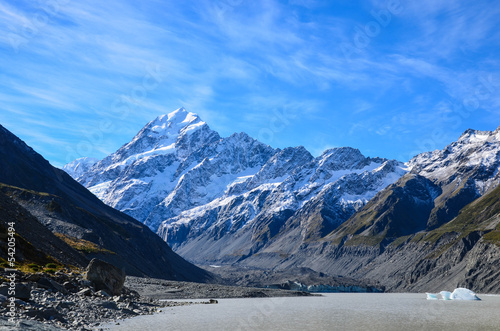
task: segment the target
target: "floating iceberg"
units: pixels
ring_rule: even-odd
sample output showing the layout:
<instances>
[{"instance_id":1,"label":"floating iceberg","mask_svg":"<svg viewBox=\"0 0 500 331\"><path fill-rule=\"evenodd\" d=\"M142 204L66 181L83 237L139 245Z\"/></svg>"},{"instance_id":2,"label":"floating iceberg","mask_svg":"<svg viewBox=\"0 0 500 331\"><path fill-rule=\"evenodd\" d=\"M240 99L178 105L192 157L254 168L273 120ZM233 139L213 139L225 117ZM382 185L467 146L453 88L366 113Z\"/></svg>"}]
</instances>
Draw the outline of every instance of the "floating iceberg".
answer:
<instances>
[{"instance_id":1,"label":"floating iceberg","mask_svg":"<svg viewBox=\"0 0 500 331\"><path fill-rule=\"evenodd\" d=\"M427 300L437 300L439 299L437 295L438 294L430 293L426 293L427 297Z\"/></svg>"},{"instance_id":2,"label":"floating iceberg","mask_svg":"<svg viewBox=\"0 0 500 331\"><path fill-rule=\"evenodd\" d=\"M470 290L465 288L456 288L451 295L451 299L454 300L480 300L473 291Z\"/></svg>"},{"instance_id":3,"label":"floating iceberg","mask_svg":"<svg viewBox=\"0 0 500 331\"><path fill-rule=\"evenodd\" d=\"M442 298L442 300L451 300L451 297L452 293L448 291L441 291L440 294Z\"/></svg>"},{"instance_id":4,"label":"floating iceberg","mask_svg":"<svg viewBox=\"0 0 500 331\"><path fill-rule=\"evenodd\" d=\"M464 288L456 288L453 292L443 291L439 292L440 296L441 294L442 300L480 300L474 292L468 289ZM427 300L439 300L438 295L439 294L431 293L426 293L427 297Z\"/></svg>"}]
</instances>

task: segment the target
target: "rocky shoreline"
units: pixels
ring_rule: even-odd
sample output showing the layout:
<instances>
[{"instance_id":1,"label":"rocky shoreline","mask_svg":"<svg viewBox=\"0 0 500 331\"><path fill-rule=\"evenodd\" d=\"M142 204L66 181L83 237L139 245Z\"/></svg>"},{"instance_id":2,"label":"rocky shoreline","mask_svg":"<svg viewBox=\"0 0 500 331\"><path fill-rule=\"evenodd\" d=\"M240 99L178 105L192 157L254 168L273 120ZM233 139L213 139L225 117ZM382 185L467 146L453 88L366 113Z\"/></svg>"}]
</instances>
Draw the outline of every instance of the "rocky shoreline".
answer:
<instances>
[{"instance_id":1,"label":"rocky shoreline","mask_svg":"<svg viewBox=\"0 0 500 331\"><path fill-rule=\"evenodd\" d=\"M195 304L215 304L218 298L241 298L291 296L307 296L312 295L304 292L210 284L192 283L150 278L126 277L124 286L120 287L120 292L113 295L99 288L95 283L88 280L85 274L65 269L61 269L53 274L45 273L29 273L0 271L0 277L6 281L0 286L0 330L99 330L99 325L140 315L152 314L165 307ZM208 299L200 302L183 302L169 301L178 299ZM14 273L15 282L11 285L8 280ZM15 297L8 292L14 287ZM13 313L12 321L8 321L11 313Z\"/></svg>"},{"instance_id":2,"label":"rocky shoreline","mask_svg":"<svg viewBox=\"0 0 500 331\"><path fill-rule=\"evenodd\" d=\"M93 330L101 323L157 312L159 308L173 306L190 304L183 302L166 302L140 296L136 291L123 287L120 294L112 296L102 290L98 290L80 274L66 271L60 271L53 275L44 273L31 274L15 273L15 297L6 295L10 285L5 283L0 286L0 330ZM11 311L14 317L9 321ZM0 275L5 278L5 271Z\"/></svg>"}]
</instances>

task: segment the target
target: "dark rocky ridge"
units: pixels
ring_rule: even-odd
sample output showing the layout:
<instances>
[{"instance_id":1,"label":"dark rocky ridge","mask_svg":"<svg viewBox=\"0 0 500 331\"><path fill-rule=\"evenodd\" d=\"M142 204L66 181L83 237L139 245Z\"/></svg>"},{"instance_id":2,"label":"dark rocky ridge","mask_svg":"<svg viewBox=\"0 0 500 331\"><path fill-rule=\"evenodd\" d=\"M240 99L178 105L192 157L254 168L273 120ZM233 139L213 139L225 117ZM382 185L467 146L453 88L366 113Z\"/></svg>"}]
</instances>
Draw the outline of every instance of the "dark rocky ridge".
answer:
<instances>
[{"instance_id":1,"label":"dark rocky ridge","mask_svg":"<svg viewBox=\"0 0 500 331\"><path fill-rule=\"evenodd\" d=\"M0 257L7 261L7 232L9 222L15 222L16 238L16 254L15 256L17 260L25 260L42 265L49 263L58 261L63 264L68 265L73 265L77 267L84 267L88 262L87 258L56 236L44 226L28 211L15 201L9 192L18 191L19 189L14 187L10 187L0 184L0 244L2 249L0 251Z\"/></svg>"},{"instance_id":2,"label":"dark rocky ridge","mask_svg":"<svg viewBox=\"0 0 500 331\"><path fill-rule=\"evenodd\" d=\"M41 156L0 125L0 183L7 184L2 187L3 194L7 194L11 206L21 212L34 224L34 218L53 232L61 233L72 238L83 239L93 243L104 250L84 253L84 257L75 258L71 264L77 265L89 258L97 257L124 269L129 275L148 276L180 280L199 281L212 281L215 277L185 261L171 250L166 243L159 238L145 226L132 218L106 205L62 170L54 168ZM40 246L44 253L53 256L58 255L49 248ZM69 258L71 250L64 256ZM3 224L8 220L2 219Z\"/></svg>"}]
</instances>

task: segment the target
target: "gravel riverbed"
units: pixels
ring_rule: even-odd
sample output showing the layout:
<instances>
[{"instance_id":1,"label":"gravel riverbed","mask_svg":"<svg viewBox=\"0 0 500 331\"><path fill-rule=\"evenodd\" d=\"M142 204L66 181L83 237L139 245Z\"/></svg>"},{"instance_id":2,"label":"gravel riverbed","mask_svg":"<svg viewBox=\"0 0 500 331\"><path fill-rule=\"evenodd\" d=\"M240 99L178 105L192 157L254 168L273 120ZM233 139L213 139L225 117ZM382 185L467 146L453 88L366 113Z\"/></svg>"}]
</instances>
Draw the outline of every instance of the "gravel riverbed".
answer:
<instances>
[{"instance_id":1,"label":"gravel riverbed","mask_svg":"<svg viewBox=\"0 0 500 331\"><path fill-rule=\"evenodd\" d=\"M161 300L162 299L172 300L179 299L208 299L231 298L275 297L300 296L311 296L312 294L306 292L250 287L232 286L213 284L207 284L184 282L172 281L159 279L132 277L128 276L125 282L125 286L133 289L139 293L141 297Z\"/></svg>"}]
</instances>

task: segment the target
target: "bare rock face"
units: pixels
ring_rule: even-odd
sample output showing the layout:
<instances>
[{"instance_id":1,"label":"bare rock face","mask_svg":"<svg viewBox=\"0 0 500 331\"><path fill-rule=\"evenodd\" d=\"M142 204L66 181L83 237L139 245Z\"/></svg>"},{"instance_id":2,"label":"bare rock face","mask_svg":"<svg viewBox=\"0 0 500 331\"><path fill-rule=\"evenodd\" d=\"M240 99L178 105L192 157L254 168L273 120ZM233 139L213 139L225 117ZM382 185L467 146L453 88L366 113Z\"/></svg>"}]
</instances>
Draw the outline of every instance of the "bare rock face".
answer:
<instances>
[{"instance_id":1,"label":"bare rock face","mask_svg":"<svg viewBox=\"0 0 500 331\"><path fill-rule=\"evenodd\" d=\"M106 262L96 259L92 259L87 267L86 271L85 278L93 283L97 290L103 290L107 293L111 295L120 295L122 289L125 281L125 272L122 270Z\"/></svg>"}]
</instances>

